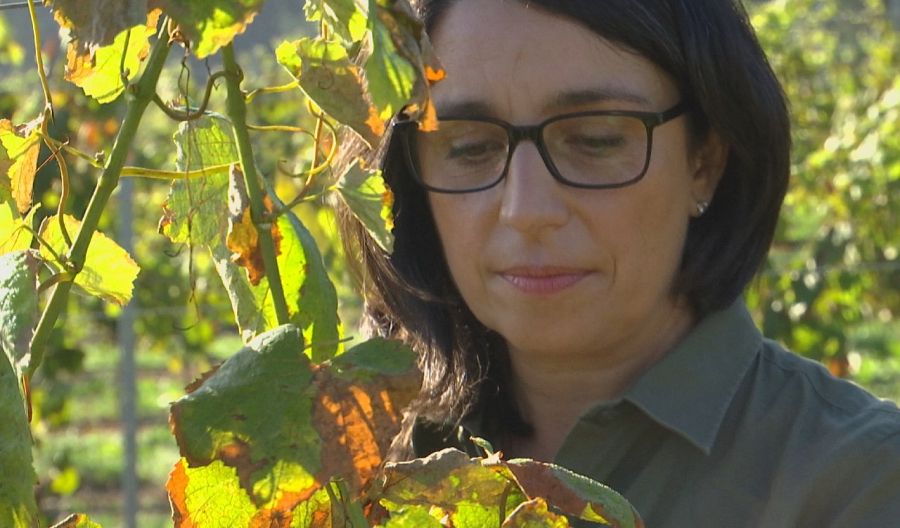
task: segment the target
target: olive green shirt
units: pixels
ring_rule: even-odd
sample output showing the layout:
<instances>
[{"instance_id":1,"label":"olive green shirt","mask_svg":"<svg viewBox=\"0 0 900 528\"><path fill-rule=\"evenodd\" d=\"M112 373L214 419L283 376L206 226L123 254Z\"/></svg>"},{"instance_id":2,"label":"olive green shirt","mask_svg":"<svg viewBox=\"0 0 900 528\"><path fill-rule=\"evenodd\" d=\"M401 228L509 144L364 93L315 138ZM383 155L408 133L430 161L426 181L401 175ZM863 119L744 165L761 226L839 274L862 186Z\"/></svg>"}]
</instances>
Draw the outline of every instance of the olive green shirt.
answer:
<instances>
[{"instance_id":1,"label":"olive green shirt","mask_svg":"<svg viewBox=\"0 0 900 528\"><path fill-rule=\"evenodd\" d=\"M554 462L611 486L630 500L650 528L829 527L900 527L900 410L892 403L880 401L852 383L832 377L821 365L793 354L761 336L741 301L726 310L708 316L676 347L648 371L617 401L600 403L583 415L569 432Z\"/></svg>"}]
</instances>

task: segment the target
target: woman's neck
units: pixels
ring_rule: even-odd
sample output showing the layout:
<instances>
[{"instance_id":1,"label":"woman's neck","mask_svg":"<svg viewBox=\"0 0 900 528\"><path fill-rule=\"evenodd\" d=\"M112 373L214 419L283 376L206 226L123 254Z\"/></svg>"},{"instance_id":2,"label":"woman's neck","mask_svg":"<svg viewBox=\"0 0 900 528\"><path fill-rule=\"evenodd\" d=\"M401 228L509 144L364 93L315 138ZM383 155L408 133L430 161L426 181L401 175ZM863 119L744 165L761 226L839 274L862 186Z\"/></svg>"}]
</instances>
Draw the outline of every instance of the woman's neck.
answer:
<instances>
[{"instance_id":1,"label":"woman's neck","mask_svg":"<svg viewBox=\"0 0 900 528\"><path fill-rule=\"evenodd\" d=\"M520 350L509 350L512 369L512 389L525 420L532 425L534 432L529 438L520 437L510 438L505 447L507 457L526 457L546 461L552 461L568 434L582 414L599 403L616 400L645 372L677 344L693 326L693 318L688 310L679 310L666 320L635 335L634 340L588 354L579 355L527 353Z\"/></svg>"}]
</instances>

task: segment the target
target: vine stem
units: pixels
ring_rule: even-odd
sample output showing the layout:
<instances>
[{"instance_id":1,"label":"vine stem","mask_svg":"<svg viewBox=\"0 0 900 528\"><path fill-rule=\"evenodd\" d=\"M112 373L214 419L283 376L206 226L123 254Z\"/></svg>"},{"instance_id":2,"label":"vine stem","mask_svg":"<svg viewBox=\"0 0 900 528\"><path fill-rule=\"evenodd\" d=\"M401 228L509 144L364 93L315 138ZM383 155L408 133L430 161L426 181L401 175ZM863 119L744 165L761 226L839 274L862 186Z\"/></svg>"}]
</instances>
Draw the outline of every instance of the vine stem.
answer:
<instances>
[{"instance_id":1,"label":"vine stem","mask_svg":"<svg viewBox=\"0 0 900 528\"><path fill-rule=\"evenodd\" d=\"M50 90L44 67L42 55L41 35L33 0L28 0L27 5L32 26L35 52L36 63L45 101L45 112L53 119L53 110L52 99Z\"/></svg>"},{"instance_id":2,"label":"vine stem","mask_svg":"<svg viewBox=\"0 0 900 528\"><path fill-rule=\"evenodd\" d=\"M231 121L250 205L250 214L258 233L260 250L262 254L265 270L272 296L278 324L285 324L289 322L289 314L278 267L274 242L269 226L272 220L267 218L264 205L264 194L256 169L252 146L246 121L246 107L245 98L239 87L244 75L236 61L232 43L222 47L223 66L226 72L226 112Z\"/></svg>"},{"instance_id":3,"label":"vine stem","mask_svg":"<svg viewBox=\"0 0 900 528\"><path fill-rule=\"evenodd\" d=\"M168 40L161 33L154 45L145 70L139 82L128 89L130 97L124 119L117 135L108 161L97 183L83 218L81 226L66 257L73 273L79 272L84 264L89 244L111 195L118 185L119 177L144 112L155 94L156 86L169 49ZM58 318L65 309L73 281L64 281L56 285L43 311L31 342L31 352L32 358L28 368L28 377L32 374L41 362L47 341Z\"/></svg>"}]
</instances>

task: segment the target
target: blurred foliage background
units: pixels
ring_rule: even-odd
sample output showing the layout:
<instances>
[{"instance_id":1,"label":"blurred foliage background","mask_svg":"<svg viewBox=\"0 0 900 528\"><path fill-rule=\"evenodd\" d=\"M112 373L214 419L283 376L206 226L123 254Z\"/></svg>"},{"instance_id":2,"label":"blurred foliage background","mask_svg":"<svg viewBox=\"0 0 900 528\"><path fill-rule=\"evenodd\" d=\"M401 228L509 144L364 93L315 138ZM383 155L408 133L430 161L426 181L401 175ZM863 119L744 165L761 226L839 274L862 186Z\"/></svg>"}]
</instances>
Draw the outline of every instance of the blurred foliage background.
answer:
<instances>
[{"instance_id":1,"label":"blurred foliage background","mask_svg":"<svg viewBox=\"0 0 900 528\"><path fill-rule=\"evenodd\" d=\"M747 4L761 41L790 98L794 131L793 180L768 264L746 296L764 332L799 353L823 362L836 374L857 381L880 396L900 401L900 221L897 201L900 196L900 0L774 0ZM134 299L137 362L138 474L141 483L139 527L170 525L163 483L178 454L166 423L167 404L182 395L184 384L240 347L227 299L206 252L173 245L156 230L169 185L164 181L134 180L134 257L141 266ZM46 478L39 487L40 504L50 520L65 512L88 510L94 518L108 526L122 526L120 487L123 447L119 437L117 311L93 299L76 298L54 337L54 346L33 383L37 472ZM41 12L44 48L57 115L51 133L89 152L109 149L124 109L122 101L99 106L62 79L64 59L49 13ZM43 103L33 59L30 24L23 9L0 10L0 115L22 123L38 114ZM305 26L301 3L269 2L255 23L235 44L250 87L282 85L291 79L274 61L273 48L284 38L296 38ZM315 234L338 289L345 327L352 336L360 305L349 279L329 208L317 203L303 203L295 211ZM299 184L289 174L301 171L311 143L305 134L259 134L254 137L261 171L273 179L283 197ZM144 118L130 165L174 168L173 123L153 109ZM199 97L212 66L173 54L159 86L163 98ZM250 107L250 122L314 127L296 94L259 96ZM99 174L85 163L71 160L73 214L81 215ZM50 208L59 194L56 166L50 163L37 175L35 194ZM100 229L114 236L119 214L114 203L106 214Z\"/></svg>"}]
</instances>

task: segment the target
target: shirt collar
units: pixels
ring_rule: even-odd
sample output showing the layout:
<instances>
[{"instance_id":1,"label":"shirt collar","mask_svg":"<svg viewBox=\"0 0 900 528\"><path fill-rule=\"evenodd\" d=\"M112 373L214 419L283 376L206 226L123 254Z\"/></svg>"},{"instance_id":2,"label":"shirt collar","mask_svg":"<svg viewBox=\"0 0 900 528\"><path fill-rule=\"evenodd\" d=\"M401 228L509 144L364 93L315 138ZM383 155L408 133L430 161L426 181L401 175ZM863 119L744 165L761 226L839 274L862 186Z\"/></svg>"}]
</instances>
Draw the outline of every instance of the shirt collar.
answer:
<instances>
[{"instance_id":1,"label":"shirt collar","mask_svg":"<svg viewBox=\"0 0 900 528\"><path fill-rule=\"evenodd\" d=\"M762 338L741 298L731 306L707 316L670 352L644 374L623 396L655 421L687 439L706 454L710 452L725 414L745 374L761 347Z\"/></svg>"}]
</instances>

